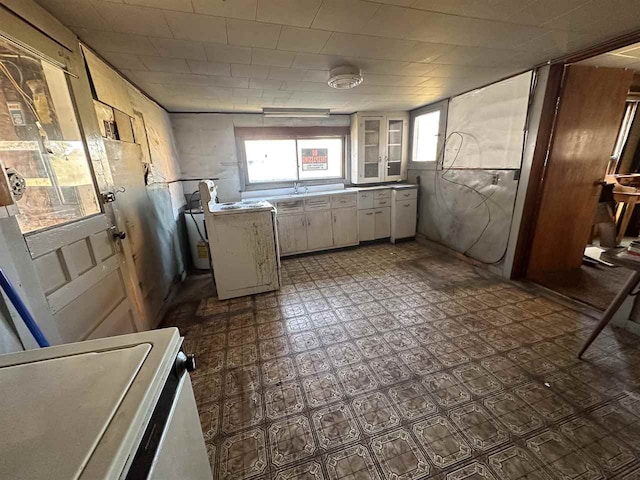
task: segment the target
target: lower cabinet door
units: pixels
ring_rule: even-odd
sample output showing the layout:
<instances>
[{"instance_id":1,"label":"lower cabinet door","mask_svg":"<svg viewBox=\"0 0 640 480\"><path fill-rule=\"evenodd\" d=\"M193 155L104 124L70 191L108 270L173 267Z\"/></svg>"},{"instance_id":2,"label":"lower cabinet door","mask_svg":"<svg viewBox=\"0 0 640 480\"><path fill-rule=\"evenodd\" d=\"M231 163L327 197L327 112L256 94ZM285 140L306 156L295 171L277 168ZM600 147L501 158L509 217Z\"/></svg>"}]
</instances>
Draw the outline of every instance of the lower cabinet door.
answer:
<instances>
[{"instance_id":1,"label":"lower cabinet door","mask_svg":"<svg viewBox=\"0 0 640 480\"><path fill-rule=\"evenodd\" d=\"M397 216L396 220L395 220L393 236L395 238L406 238L415 236L416 232L416 225L417 199L412 199L410 200L400 200L396 201L395 205Z\"/></svg>"},{"instance_id":2,"label":"lower cabinet door","mask_svg":"<svg viewBox=\"0 0 640 480\"><path fill-rule=\"evenodd\" d=\"M387 206L387 208L374 209L375 229L374 233L375 239L386 238L390 236L391 222L391 208Z\"/></svg>"},{"instance_id":3,"label":"lower cabinet door","mask_svg":"<svg viewBox=\"0 0 640 480\"><path fill-rule=\"evenodd\" d=\"M338 246L353 245L358 243L358 227L357 208L339 208L331 211L333 219L333 245Z\"/></svg>"},{"instance_id":4,"label":"lower cabinet door","mask_svg":"<svg viewBox=\"0 0 640 480\"><path fill-rule=\"evenodd\" d=\"M306 215L307 231L307 241L309 250L313 250L332 247L333 243L333 233L331 213L329 210L305 214Z\"/></svg>"},{"instance_id":5,"label":"lower cabinet door","mask_svg":"<svg viewBox=\"0 0 640 480\"><path fill-rule=\"evenodd\" d=\"M280 253L284 255L291 253L304 251L308 249L307 236L306 215L302 214L277 216L278 239L280 247Z\"/></svg>"},{"instance_id":6,"label":"lower cabinet door","mask_svg":"<svg viewBox=\"0 0 640 480\"><path fill-rule=\"evenodd\" d=\"M369 241L375 239L375 219L374 217L375 213L375 209L368 209L364 210L358 210L358 235L359 241Z\"/></svg>"}]
</instances>

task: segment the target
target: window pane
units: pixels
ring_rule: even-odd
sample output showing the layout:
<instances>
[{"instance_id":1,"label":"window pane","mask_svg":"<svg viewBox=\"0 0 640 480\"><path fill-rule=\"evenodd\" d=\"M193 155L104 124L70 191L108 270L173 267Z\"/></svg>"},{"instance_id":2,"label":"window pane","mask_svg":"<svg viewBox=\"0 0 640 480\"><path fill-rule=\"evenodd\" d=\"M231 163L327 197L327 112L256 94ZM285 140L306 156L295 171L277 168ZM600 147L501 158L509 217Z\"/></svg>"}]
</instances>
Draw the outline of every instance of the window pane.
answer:
<instances>
[{"instance_id":1,"label":"window pane","mask_svg":"<svg viewBox=\"0 0 640 480\"><path fill-rule=\"evenodd\" d=\"M298 139L299 175L300 180L327 178L341 178L343 166L343 152L342 139L338 138L327 138L319 139Z\"/></svg>"},{"instance_id":2,"label":"window pane","mask_svg":"<svg viewBox=\"0 0 640 480\"><path fill-rule=\"evenodd\" d=\"M28 54L7 42L0 39L0 153L5 167L12 169L25 178L26 186L24 194L17 202L19 212L17 219L23 233L29 232L78 219L100 211L92 178L64 73L59 69Z\"/></svg>"},{"instance_id":3,"label":"window pane","mask_svg":"<svg viewBox=\"0 0 640 480\"><path fill-rule=\"evenodd\" d=\"M248 171L248 179L249 183L273 182L282 181L293 181L297 180L297 170L296 147L295 140L245 140L245 149Z\"/></svg>"},{"instance_id":4,"label":"window pane","mask_svg":"<svg viewBox=\"0 0 640 480\"><path fill-rule=\"evenodd\" d=\"M435 161L437 154L439 134L440 114L439 110L416 117L414 122L413 151L413 161L420 162Z\"/></svg>"}]
</instances>

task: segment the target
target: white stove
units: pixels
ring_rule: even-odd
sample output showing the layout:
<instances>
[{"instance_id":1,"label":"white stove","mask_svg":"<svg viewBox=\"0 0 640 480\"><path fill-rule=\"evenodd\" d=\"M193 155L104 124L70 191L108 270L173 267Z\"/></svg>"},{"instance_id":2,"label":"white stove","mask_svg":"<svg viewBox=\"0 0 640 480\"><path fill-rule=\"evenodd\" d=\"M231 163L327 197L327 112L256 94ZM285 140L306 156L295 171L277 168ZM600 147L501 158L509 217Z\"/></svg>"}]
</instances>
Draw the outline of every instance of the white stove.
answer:
<instances>
[{"instance_id":1,"label":"white stove","mask_svg":"<svg viewBox=\"0 0 640 480\"><path fill-rule=\"evenodd\" d=\"M0 355L0 411L0 430L5 434L0 437L0 479L118 479L123 480L185 478L201 480L211 480L212 476L189 376L188 358L180 350L182 341L176 328L172 328L70 344L4 355Z\"/></svg>"},{"instance_id":2,"label":"white stove","mask_svg":"<svg viewBox=\"0 0 640 480\"><path fill-rule=\"evenodd\" d=\"M218 298L226 299L276 290L280 288L280 268L279 251L276 228L276 208L266 200L250 199L237 202L217 203L213 194L216 186L210 181L204 181L200 183L201 202L205 215L206 229Z\"/></svg>"}]
</instances>

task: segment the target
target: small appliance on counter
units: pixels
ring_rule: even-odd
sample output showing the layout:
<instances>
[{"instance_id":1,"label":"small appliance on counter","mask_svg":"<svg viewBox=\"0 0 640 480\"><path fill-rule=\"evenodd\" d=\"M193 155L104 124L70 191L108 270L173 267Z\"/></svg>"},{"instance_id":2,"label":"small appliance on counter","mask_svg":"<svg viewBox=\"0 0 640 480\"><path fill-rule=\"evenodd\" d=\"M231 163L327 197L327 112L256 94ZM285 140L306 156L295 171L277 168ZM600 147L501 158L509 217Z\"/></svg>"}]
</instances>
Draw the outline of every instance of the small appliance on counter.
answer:
<instances>
[{"instance_id":1,"label":"small appliance on counter","mask_svg":"<svg viewBox=\"0 0 640 480\"><path fill-rule=\"evenodd\" d=\"M164 329L8 354L0 356L0 431L6 433L0 437L0 479L174 479L211 480L212 476L195 401L188 372L195 368L195 361L181 350L182 340L176 328Z\"/></svg>"},{"instance_id":2,"label":"small appliance on counter","mask_svg":"<svg viewBox=\"0 0 640 480\"><path fill-rule=\"evenodd\" d=\"M205 215L205 221L216 287L219 299L227 299L280 289L280 262L275 219L276 210L272 204L263 200L245 200L238 202L216 203L210 193L211 186L206 182L200 182L201 202Z\"/></svg>"}]
</instances>

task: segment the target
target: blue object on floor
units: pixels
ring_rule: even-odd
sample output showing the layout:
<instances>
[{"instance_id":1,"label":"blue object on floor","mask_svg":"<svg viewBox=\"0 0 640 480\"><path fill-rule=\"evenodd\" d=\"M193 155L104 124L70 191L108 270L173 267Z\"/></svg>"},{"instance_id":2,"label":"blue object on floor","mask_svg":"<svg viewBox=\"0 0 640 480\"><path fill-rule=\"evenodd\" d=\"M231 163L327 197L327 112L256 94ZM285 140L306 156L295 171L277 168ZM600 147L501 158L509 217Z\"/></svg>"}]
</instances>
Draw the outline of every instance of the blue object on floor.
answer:
<instances>
[{"instance_id":1,"label":"blue object on floor","mask_svg":"<svg viewBox=\"0 0 640 480\"><path fill-rule=\"evenodd\" d=\"M40 329L35 320L11 283L0 267L0 286L3 290L11 302L40 347L42 348L51 346L48 341Z\"/></svg>"}]
</instances>

